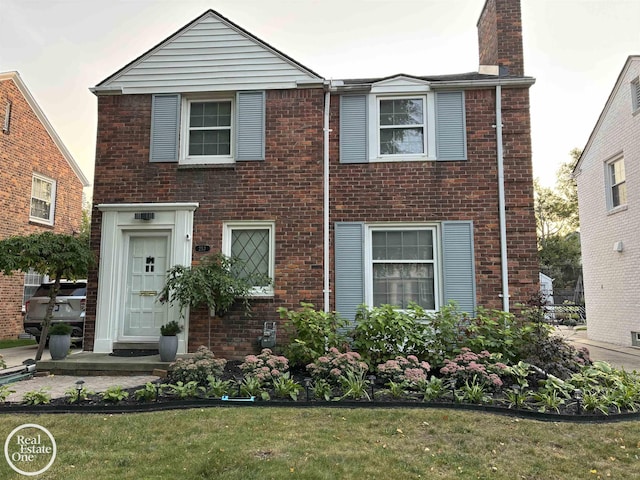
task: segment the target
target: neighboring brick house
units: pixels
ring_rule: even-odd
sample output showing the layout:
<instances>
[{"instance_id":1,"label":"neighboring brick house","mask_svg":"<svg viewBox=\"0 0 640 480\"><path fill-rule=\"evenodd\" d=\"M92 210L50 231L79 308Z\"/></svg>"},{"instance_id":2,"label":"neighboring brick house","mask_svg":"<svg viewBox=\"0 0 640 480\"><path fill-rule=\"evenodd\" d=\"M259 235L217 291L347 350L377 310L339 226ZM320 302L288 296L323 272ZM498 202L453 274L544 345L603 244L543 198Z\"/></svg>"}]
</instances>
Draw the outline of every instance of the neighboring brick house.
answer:
<instances>
[{"instance_id":1,"label":"neighboring brick house","mask_svg":"<svg viewBox=\"0 0 640 480\"><path fill-rule=\"evenodd\" d=\"M58 136L17 72L0 73L0 121L2 129L0 136L0 239L18 235L25 235L46 231L69 234L80 231L82 212L82 189L90 184ZM41 282L42 277L35 272L26 275L19 273L9 276L0 275L0 290L2 297L0 304L0 338L14 338L23 331L22 320L24 302Z\"/></svg>"},{"instance_id":2,"label":"neighboring brick house","mask_svg":"<svg viewBox=\"0 0 640 480\"><path fill-rule=\"evenodd\" d=\"M189 264L202 258L202 246L244 258L273 278L273 288L254 299L254 313L249 319L237 311L212 320L204 311L190 311L179 345L182 352L208 344L219 357L234 358L256 350L264 321L278 321L277 307L296 308L302 300L353 319L357 305L390 303L402 306L413 300L434 311L453 299L467 312L478 306L509 309L539 289L534 215L528 90L535 80L524 75L519 0L487 0L478 23L481 72L427 77L400 74L378 79L329 81L210 10L93 88L98 98L98 126L92 242L101 264L90 276L85 347L100 352L110 352L115 342L157 340L159 325L178 313L154 301L168 265Z\"/></svg>"},{"instance_id":3,"label":"neighboring brick house","mask_svg":"<svg viewBox=\"0 0 640 480\"><path fill-rule=\"evenodd\" d=\"M621 72L576 166L574 172L578 188L579 213L581 228L580 236L581 242L588 335L592 339L626 346L633 345L640 346L640 317L637 312L640 302L640 244L638 236L640 229L640 123L640 55L628 57Z\"/></svg>"}]
</instances>

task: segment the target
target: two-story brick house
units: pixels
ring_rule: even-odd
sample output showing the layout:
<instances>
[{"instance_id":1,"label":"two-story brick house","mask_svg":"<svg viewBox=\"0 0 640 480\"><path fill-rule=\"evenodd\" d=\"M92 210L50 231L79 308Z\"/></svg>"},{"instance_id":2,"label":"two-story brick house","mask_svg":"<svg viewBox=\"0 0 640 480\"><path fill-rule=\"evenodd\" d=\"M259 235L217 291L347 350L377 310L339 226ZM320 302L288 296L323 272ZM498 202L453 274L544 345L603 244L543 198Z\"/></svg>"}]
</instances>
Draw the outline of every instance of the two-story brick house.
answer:
<instances>
[{"instance_id":1,"label":"two-story brick house","mask_svg":"<svg viewBox=\"0 0 640 480\"><path fill-rule=\"evenodd\" d=\"M640 55L629 56L623 67L576 166L574 172L577 183L581 232L580 237L581 241L588 334L591 339L627 346L640 346L640 319L637 314L640 301L640 250L638 243L638 232L640 228L640 199L638 185L640 181Z\"/></svg>"},{"instance_id":2,"label":"two-story brick house","mask_svg":"<svg viewBox=\"0 0 640 480\"><path fill-rule=\"evenodd\" d=\"M80 231L82 215L82 189L90 184L76 162L63 143L17 72L0 73L0 120L2 128L0 135L0 156L2 168L0 172L0 239L18 235L27 235L44 231L69 234ZM22 320L24 302L40 284L42 278L36 271L25 275L17 273L11 276L0 275L0 290L2 297L0 304L0 338L14 338L23 331Z\"/></svg>"},{"instance_id":3,"label":"two-story brick house","mask_svg":"<svg viewBox=\"0 0 640 480\"><path fill-rule=\"evenodd\" d=\"M538 274L533 199L528 90L535 80L524 75L519 0L487 0L479 20L480 72L428 77L400 74L383 78L328 81L212 10L207 12L93 88L98 98L98 135L92 242L100 258L99 269L90 276L85 347L108 353L118 341L146 342L157 339L159 325L179 313L154 299L169 265L197 262L207 248L240 257L273 279L273 285L254 297L254 314L249 318L237 313L211 319L204 310L189 312L179 350L191 351L203 343L227 359L255 351L263 322L277 320L277 307L295 307L303 300L353 319L357 306L389 303L402 306L413 300L432 311L453 300L468 312L479 306L507 309L537 289Z\"/></svg>"}]
</instances>

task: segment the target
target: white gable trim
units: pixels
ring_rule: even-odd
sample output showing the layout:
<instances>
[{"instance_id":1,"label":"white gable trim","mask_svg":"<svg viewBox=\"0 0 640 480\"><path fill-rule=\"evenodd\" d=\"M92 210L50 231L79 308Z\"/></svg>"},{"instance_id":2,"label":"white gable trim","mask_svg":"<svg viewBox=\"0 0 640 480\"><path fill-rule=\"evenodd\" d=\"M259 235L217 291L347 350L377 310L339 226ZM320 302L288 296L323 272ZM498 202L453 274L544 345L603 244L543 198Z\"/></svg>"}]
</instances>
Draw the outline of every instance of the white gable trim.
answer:
<instances>
[{"instance_id":1,"label":"white gable trim","mask_svg":"<svg viewBox=\"0 0 640 480\"><path fill-rule=\"evenodd\" d=\"M574 176L577 176L580 172L583 160L586 156L590 149L611 106L618 93L621 88L628 88L628 85L624 85L623 82L627 75L627 73L631 67L636 62L640 62L640 55L635 55L633 56L629 56L619 75L613 88L590 136L576 165L574 168Z\"/></svg>"},{"instance_id":2,"label":"white gable trim","mask_svg":"<svg viewBox=\"0 0 640 480\"><path fill-rule=\"evenodd\" d=\"M399 76L382 80L371 85L371 94L415 93L422 93L430 91L430 82L414 78L408 77L400 74Z\"/></svg>"},{"instance_id":3,"label":"white gable trim","mask_svg":"<svg viewBox=\"0 0 640 480\"><path fill-rule=\"evenodd\" d=\"M320 76L210 9L204 14L90 90L97 94L111 93L121 90L123 94L146 93L224 91L295 88L298 83L322 80Z\"/></svg>"},{"instance_id":4,"label":"white gable trim","mask_svg":"<svg viewBox=\"0 0 640 480\"><path fill-rule=\"evenodd\" d=\"M42 110L30 92L17 71L0 73L0 81L12 80L19 90L59 150L84 187L90 186L90 182L84 174L79 166L58 135Z\"/></svg>"}]
</instances>

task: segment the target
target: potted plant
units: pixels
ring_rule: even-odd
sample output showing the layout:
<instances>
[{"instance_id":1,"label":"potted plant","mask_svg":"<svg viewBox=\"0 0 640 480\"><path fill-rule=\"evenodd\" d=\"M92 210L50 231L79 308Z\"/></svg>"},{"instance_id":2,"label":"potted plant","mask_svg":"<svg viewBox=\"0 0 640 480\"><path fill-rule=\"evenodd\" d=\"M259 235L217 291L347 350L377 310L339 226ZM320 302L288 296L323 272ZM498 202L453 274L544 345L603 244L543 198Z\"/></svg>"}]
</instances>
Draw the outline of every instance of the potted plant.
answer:
<instances>
[{"instance_id":1,"label":"potted plant","mask_svg":"<svg viewBox=\"0 0 640 480\"><path fill-rule=\"evenodd\" d=\"M52 360L61 360L67 357L70 348L72 327L65 323L54 323L49 330L49 349Z\"/></svg>"},{"instance_id":2,"label":"potted plant","mask_svg":"<svg viewBox=\"0 0 640 480\"><path fill-rule=\"evenodd\" d=\"M174 320L172 320L160 327L160 331L161 335L159 339L159 348L160 360L164 362L170 362L174 361L177 353L178 345L178 339L177 335L182 332L183 327Z\"/></svg>"}]
</instances>

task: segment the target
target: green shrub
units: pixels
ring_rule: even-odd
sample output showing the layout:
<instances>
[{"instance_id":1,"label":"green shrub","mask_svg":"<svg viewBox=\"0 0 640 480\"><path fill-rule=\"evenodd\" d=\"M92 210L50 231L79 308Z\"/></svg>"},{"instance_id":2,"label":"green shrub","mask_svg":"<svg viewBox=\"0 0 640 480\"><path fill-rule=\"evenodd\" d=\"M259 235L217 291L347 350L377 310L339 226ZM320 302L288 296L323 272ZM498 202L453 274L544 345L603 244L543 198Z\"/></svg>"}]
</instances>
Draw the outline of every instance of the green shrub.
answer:
<instances>
[{"instance_id":1,"label":"green shrub","mask_svg":"<svg viewBox=\"0 0 640 480\"><path fill-rule=\"evenodd\" d=\"M407 310L399 310L389 304L371 308L362 305L358 310L356 316L356 326L354 330L354 349L360 353L364 361L371 365L377 365L393 359L400 355L414 355L419 358L424 358L428 356L428 339L433 336L433 330L423 321L429 317L423 308L415 304L411 304Z\"/></svg>"},{"instance_id":2,"label":"green shrub","mask_svg":"<svg viewBox=\"0 0 640 480\"><path fill-rule=\"evenodd\" d=\"M291 340L284 350L284 354L289 360L292 366L302 367L312 362L332 347L343 348L347 340L344 331L349 324L348 320L341 317L335 312L316 311L313 304L302 302L300 310L292 311L282 307L278 309L281 319L285 320L284 327L286 333Z\"/></svg>"}]
</instances>

